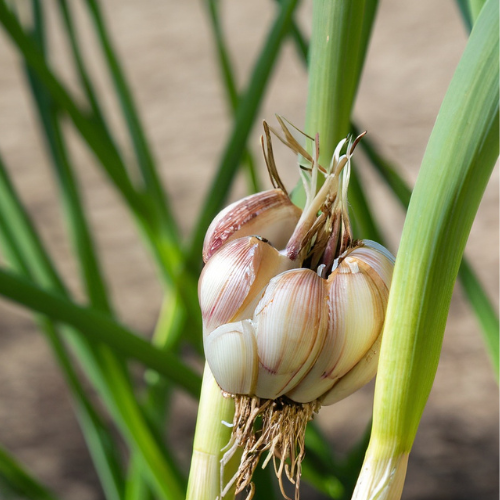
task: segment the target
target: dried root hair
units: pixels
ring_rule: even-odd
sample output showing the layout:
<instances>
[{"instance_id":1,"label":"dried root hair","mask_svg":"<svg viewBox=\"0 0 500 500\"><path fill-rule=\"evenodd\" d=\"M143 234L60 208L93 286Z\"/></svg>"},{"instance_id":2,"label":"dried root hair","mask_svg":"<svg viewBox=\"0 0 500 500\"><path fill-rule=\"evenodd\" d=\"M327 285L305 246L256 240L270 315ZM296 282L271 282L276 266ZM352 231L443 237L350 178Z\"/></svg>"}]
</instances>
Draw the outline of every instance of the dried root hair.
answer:
<instances>
[{"instance_id":1,"label":"dried root hair","mask_svg":"<svg viewBox=\"0 0 500 500\"><path fill-rule=\"evenodd\" d=\"M248 488L246 500L252 500L256 488L252 482L252 477L262 455L268 452L261 467L265 468L272 458L282 494L286 499L291 500L284 491L283 478L283 472L290 482L295 485L295 500L299 500L299 491L301 471L301 464L305 454L305 431L308 422L314 418L314 414L318 412L321 405L318 401L302 404L294 402L283 396L275 400L262 399L255 397L240 395L233 396L235 403L235 412L230 442L224 449L226 451L221 461L221 483L223 476L224 468L234 455L239 447L243 448L240 464L236 473L226 485L221 484L221 499L236 483L236 494ZM261 423L260 429L256 429L255 422L260 417Z\"/></svg>"}]
</instances>

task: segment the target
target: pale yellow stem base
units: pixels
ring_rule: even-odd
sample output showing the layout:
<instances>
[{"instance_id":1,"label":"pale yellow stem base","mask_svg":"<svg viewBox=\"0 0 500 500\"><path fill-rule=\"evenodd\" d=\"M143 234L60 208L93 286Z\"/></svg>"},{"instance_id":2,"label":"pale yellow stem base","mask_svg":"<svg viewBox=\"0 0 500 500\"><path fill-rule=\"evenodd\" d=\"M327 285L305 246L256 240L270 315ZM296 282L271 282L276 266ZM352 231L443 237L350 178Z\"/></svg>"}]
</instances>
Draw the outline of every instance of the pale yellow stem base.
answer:
<instances>
[{"instance_id":1,"label":"pale yellow stem base","mask_svg":"<svg viewBox=\"0 0 500 500\"><path fill-rule=\"evenodd\" d=\"M230 440L231 430L221 422L232 422L234 413L234 401L230 398L224 398L207 364L206 363L204 372L198 416L194 440L193 452L186 500L215 500L221 493L220 461L223 455L222 450ZM234 495L228 494L223 498L230 500Z\"/></svg>"},{"instance_id":2,"label":"pale yellow stem base","mask_svg":"<svg viewBox=\"0 0 500 500\"><path fill-rule=\"evenodd\" d=\"M409 453L402 453L383 457L371 455L369 448L351 500L399 500L402 494L406 473Z\"/></svg>"}]
</instances>

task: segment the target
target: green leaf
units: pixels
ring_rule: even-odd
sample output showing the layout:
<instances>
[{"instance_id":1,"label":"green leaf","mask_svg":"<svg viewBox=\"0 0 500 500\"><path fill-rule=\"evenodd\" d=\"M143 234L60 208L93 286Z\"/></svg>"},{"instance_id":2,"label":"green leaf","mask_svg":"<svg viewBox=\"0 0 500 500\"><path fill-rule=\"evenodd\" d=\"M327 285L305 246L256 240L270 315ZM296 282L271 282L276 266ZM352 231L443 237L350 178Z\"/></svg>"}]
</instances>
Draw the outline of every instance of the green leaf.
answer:
<instances>
[{"instance_id":1,"label":"green leaf","mask_svg":"<svg viewBox=\"0 0 500 500\"><path fill-rule=\"evenodd\" d=\"M209 189L194 230L188 254L188 262L198 268L204 236L209 224L223 205L242 158L246 143L265 91L269 77L274 66L282 41L287 33L290 26L292 15L298 0L284 0L281 9L274 22L252 73L247 89L240 100L236 114L232 131L223 154L216 174Z\"/></svg>"},{"instance_id":2,"label":"green leaf","mask_svg":"<svg viewBox=\"0 0 500 500\"><path fill-rule=\"evenodd\" d=\"M99 4L96 0L86 0L86 4L90 13L98 39L116 91L129 133L147 192L154 201L155 208L159 218L161 227L168 232L168 237L175 241L179 241L178 228L165 192L162 186L150 148L131 92L124 73L109 35Z\"/></svg>"},{"instance_id":3,"label":"green leaf","mask_svg":"<svg viewBox=\"0 0 500 500\"><path fill-rule=\"evenodd\" d=\"M25 498L32 500L57 500L57 497L52 493L29 473L25 467L23 466L11 455L4 448L0 447L0 476L8 485L12 489Z\"/></svg>"},{"instance_id":4,"label":"green leaf","mask_svg":"<svg viewBox=\"0 0 500 500\"><path fill-rule=\"evenodd\" d=\"M68 300L43 290L26 280L4 269L0 269L0 294L6 298L47 316L56 321L70 325L95 342L102 342L123 355L141 362L146 366L165 376L194 396L198 397L200 385L200 378L182 363L171 353L163 352L112 319L106 315L95 310L77 305Z\"/></svg>"},{"instance_id":5,"label":"green leaf","mask_svg":"<svg viewBox=\"0 0 500 500\"><path fill-rule=\"evenodd\" d=\"M480 15L444 99L427 147L408 211L396 262L385 323L376 387L372 436L358 485L357 498L375 498L375 490L387 485L389 498L399 498L409 453L436 373L451 296L465 245L475 215L498 154L499 142L498 114L499 106L499 48L498 1L489 0ZM375 489L363 489L371 484ZM391 470L390 476L382 473Z\"/></svg>"},{"instance_id":6,"label":"green leaf","mask_svg":"<svg viewBox=\"0 0 500 500\"><path fill-rule=\"evenodd\" d=\"M61 128L57 104L53 102L50 96L41 84L35 73L28 66L27 74L42 127L41 127L52 160L52 164L59 185L62 204L67 220L67 227L73 242L73 246L78 258L80 269L88 296L94 306L107 312L111 311L106 285L101 272L94 244L82 205L80 190L75 177ZM39 49L43 54L43 29L41 25L43 21L40 14L37 18L35 37L39 42Z\"/></svg>"},{"instance_id":7,"label":"green leaf","mask_svg":"<svg viewBox=\"0 0 500 500\"><path fill-rule=\"evenodd\" d=\"M145 217L148 215L144 205L131 183L122 160L114 145L107 140L107 135L103 134L98 121L87 115L78 107L69 93L48 67L43 56L34 43L24 32L17 19L9 10L4 0L0 0L0 22L11 39L21 53L27 63L36 74L54 100L69 117L95 155L99 160L115 185L131 207L135 209L137 213Z\"/></svg>"},{"instance_id":8,"label":"green leaf","mask_svg":"<svg viewBox=\"0 0 500 500\"><path fill-rule=\"evenodd\" d=\"M217 55L223 81L231 108L233 115L237 111L239 100L234 74L220 20L219 11L219 0L208 0L208 7L213 35L215 40ZM250 151L246 148L242 160L247 169L250 189L253 193L261 190L254 159Z\"/></svg>"},{"instance_id":9,"label":"green leaf","mask_svg":"<svg viewBox=\"0 0 500 500\"><path fill-rule=\"evenodd\" d=\"M149 429L135 398L123 361L116 357L109 349L103 347L98 335L89 350L83 350L84 357L93 365L89 373L99 387L118 424L130 445L147 465L148 479L161 497L167 499L180 499L183 495L184 486L183 481L170 460L167 452L157 441ZM68 177L71 173L69 165L64 165L64 157L61 162L62 136L57 137L49 136L49 144L58 156L54 155L58 167L69 167L61 176L64 187L63 191L68 197L69 213L74 217L75 213L81 217L76 222L73 218L71 226L77 236L81 236L85 221L79 200L68 181ZM23 40L22 29L17 25L14 16L10 20L8 11L0 3L0 17L5 13L5 18L10 22L11 34L17 35L26 48L31 49L29 40ZM99 279L88 272L89 268L84 259L88 259L90 249L84 248L82 263L91 288ZM106 304L90 289L91 301L95 307L109 310ZM45 130L52 134L58 131L52 122L45 121ZM34 86L35 95L44 97L44 88ZM50 109L46 112L41 105L43 119L50 115ZM43 83L44 71L35 73ZM56 94L53 105L62 106ZM37 33L37 39L43 41L40 28ZM38 9L37 22L41 21L41 10ZM177 368L184 369L183 365L176 361ZM153 347L144 340L143 347ZM44 83L52 82L50 78ZM142 212L135 213L141 217ZM46 65L45 70L51 73ZM137 206L131 207L137 211ZM93 272L98 272L94 266ZM86 234L90 240L90 233ZM40 105L45 102L40 100Z\"/></svg>"}]
</instances>

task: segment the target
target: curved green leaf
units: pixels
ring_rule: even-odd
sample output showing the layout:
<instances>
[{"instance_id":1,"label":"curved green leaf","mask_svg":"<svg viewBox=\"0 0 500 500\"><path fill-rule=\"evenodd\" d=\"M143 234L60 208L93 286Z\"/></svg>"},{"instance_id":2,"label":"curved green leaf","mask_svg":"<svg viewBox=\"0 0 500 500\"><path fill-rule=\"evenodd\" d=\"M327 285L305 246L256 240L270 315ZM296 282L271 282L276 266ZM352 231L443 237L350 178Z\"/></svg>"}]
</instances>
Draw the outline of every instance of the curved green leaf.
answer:
<instances>
[{"instance_id":1,"label":"curved green leaf","mask_svg":"<svg viewBox=\"0 0 500 500\"><path fill-rule=\"evenodd\" d=\"M465 245L475 215L498 154L499 140L498 116L499 104L499 32L497 0L489 0L480 15L445 97L429 141L409 207L394 272L384 330L375 395L372 436L354 498L372 499L380 498L376 492L384 491L384 498L398 499L401 492L409 453L436 373L451 296Z\"/></svg>"}]
</instances>

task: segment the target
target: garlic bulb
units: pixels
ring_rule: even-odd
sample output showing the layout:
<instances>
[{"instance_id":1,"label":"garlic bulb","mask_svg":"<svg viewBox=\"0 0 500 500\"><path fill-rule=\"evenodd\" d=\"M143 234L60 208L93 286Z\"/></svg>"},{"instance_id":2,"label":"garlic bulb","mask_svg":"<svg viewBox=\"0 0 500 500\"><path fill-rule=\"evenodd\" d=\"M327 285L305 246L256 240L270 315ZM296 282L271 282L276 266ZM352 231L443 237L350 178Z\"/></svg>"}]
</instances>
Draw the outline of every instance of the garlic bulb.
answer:
<instances>
[{"instance_id":1,"label":"garlic bulb","mask_svg":"<svg viewBox=\"0 0 500 500\"><path fill-rule=\"evenodd\" d=\"M285 135L283 142L310 163L311 167L301 167L307 201L303 212L292 204L277 173L273 158L269 127L264 124L267 142L264 154L275 189L251 196L230 205L214 219L206 235L203 252L206 264L199 281L199 296L202 315L205 354L212 373L223 391L235 398L236 407L232 441L222 463L227 463L238 445L244 446L240 467L234 479L238 492L250 485L252 473L262 452L269 451L267 462L274 454L281 462L278 472L282 489L281 476L286 459L290 459L289 478L295 478L298 493L305 426L322 405L333 404L361 387L375 375L394 261L394 257L383 247L375 242L353 240L347 208L347 189L350 172L350 160L359 137L354 141L341 140L327 169L318 164L319 140L316 136L312 157L294 139L282 119L278 118ZM258 438L254 433L253 420L261 416L262 428ZM320 174L326 177L322 186L316 193L317 179Z\"/></svg>"},{"instance_id":2,"label":"garlic bulb","mask_svg":"<svg viewBox=\"0 0 500 500\"><path fill-rule=\"evenodd\" d=\"M331 404L327 392L367 355L381 334L394 260L388 251L366 240L362 245L348 251L338 259L339 263L326 280L310 269L294 269L279 274L270 280L258 305L248 280L238 289L237 284L250 265L243 259L235 259L235 268L241 267L240 272L234 272L228 280L224 272L218 272L216 290L222 289L227 296L214 292L210 295L213 299L203 308L212 312L206 322L205 349L208 362L217 381L225 392L233 394L248 394L267 399L275 399L283 395L298 403L306 403L325 397L321 404ZM242 238L233 243L231 247L245 248L253 258L257 252L248 251L250 238ZM269 247L271 256L288 264L292 263ZM267 278L276 267L272 267L261 275ZM372 367L367 382L374 376ZM261 247L266 248L265 243L257 240ZM245 319L245 321L229 322L235 319ZM211 282L210 275L202 280ZM260 291L263 287L259 285L255 288ZM250 306L241 306L246 301Z\"/></svg>"}]
</instances>

